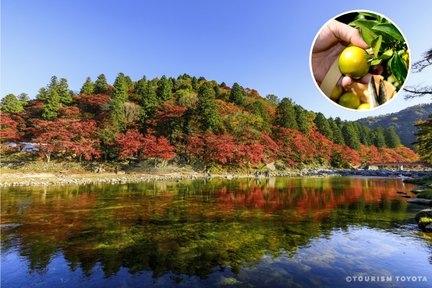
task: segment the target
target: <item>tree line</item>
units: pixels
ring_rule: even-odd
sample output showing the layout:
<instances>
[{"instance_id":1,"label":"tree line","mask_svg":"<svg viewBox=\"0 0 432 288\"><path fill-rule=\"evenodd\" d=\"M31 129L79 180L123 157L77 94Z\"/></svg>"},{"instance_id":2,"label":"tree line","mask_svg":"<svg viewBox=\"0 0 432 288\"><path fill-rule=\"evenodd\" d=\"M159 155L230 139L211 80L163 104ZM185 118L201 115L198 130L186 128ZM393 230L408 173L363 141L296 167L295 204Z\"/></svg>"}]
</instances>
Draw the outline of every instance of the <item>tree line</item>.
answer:
<instances>
[{"instance_id":1,"label":"tree line","mask_svg":"<svg viewBox=\"0 0 432 288\"><path fill-rule=\"evenodd\" d=\"M47 161L53 159L87 161L102 160L107 161L153 159L163 162L170 160L183 164L229 167L248 167L257 168L273 162L282 167L297 167L311 165L329 165L339 167L348 167L367 162L411 161L416 159L416 153L401 145L399 137L392 127L372 129L356 122L327 118L323 114L308 111L288 98L280 99L274 95L260 96L256 90L243 87L236 82L230 87L225 84L184 74L176 78L164 76L148 80L145 76L136 81L120 72L111 86L103 73L94 82L88 77L77 94L71 91L65 78L52 77L47 86L40 89L35 100L30 100L26 94L17 95L8 94L1 101L1 142L24 141L38 143L39 155Z\"/></svg>"}]
</instances>

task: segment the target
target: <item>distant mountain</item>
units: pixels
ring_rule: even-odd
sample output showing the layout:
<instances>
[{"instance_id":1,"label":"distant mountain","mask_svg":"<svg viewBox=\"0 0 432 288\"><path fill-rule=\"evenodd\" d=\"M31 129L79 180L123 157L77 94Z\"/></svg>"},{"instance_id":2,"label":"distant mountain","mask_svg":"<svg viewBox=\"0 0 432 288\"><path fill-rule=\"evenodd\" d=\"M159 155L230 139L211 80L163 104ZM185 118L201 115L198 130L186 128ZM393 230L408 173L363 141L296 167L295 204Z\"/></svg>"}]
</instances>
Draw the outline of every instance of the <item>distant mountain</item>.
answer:
<instances>
[{"instance_id":1,"label":"distant mountain","mask_svg":"<svg viewBox=\"0 0 432 288\"><path fill-rule=\"evenodd\" d=\"M387 114L375 117L371 117L363 118L356 121L360 123L368 126L372 128L376 128L378 126L386 127L393 126L398 134L401 140L402 144L408 147L412 147L412 144L415 140L415 135L416 129L414 125L417 120L423 120L427 119L430 114L432 114L432 104L421 104L412 106L400 111L395 113Z\"/></svg>"}]
</instances>

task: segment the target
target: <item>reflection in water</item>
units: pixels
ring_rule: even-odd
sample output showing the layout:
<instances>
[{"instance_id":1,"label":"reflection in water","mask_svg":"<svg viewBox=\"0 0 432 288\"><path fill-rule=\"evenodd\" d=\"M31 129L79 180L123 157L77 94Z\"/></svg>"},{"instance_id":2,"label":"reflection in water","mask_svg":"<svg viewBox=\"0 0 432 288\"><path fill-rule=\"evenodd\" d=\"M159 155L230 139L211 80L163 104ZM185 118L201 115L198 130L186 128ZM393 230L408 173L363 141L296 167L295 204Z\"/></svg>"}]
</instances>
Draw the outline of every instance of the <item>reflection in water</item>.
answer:
<instances>
[{"instance_id":1,"label":"reflection in water","mask_svg":"<svg viewBox=\"0 0 432 288\"><path fill-rule=\"evenodd\" d=\"M201 181L161 182L121 185L102 185L6 188L1 191L2 203L2 285L10 287L35 286L70 286L131 287L145 283L154 286L215 286L226 285L255 287L298 285L298 287L346 285L345 276L357 273L391 274L396 272L426 275L432 280L430 257L430 244L415 236L412 206L408 206L396 192L413 188L397 179L332 177L320 178L281 178L257 181L249 179L226 181L221 180ZM415 266L407 264L411 257L416 259Z\"/></svg>"}]
</instances>

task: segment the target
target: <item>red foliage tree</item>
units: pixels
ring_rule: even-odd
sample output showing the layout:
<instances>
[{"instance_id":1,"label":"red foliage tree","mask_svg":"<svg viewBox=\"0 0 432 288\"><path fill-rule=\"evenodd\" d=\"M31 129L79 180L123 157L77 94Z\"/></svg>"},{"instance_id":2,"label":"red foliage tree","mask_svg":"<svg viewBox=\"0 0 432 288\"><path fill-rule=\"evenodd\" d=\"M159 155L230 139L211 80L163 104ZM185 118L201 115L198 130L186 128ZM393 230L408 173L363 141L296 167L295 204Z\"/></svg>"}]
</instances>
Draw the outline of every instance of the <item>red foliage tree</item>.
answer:
<instances>
[{"instance_id":1,"label":"red foliage tree","mask_svg":"<svg viewBox=\"0 0 432 288\"><path fill-rule=\"evenodd\" d=\"M59 112L59 117L64 118L74 118L79 119L81 115L81 113L78 107L74 106L65 106L61 108Z\"/></svg>"},{"instance_id":2,"label":"red foliage tree","mask_svg":"<svg viewBox=\"0 0 432 288\"><path fill-rule=\"evenodd\" d=\"M30 101L29 101L25 108L24 114L23 117L30 120L40 118L43 112L44 104L44 102L40 100L32 100Z\"/></svg>"},{"instance_id":3,"label":"red foliage tree","mask_svg":"<svg viewBox=\"0 0 432 288\"><path fill-rule=\"evenodd\" d=\"M193 158L202 159L203 153L205 150L205 142L202 136L198 135L191 135L185 137L186 143L184 146L184 153L186 157L190 160Z\"/></svg>"},{"instance_id":4,"label":"red foliage tree","mask_svg":"<svg viewBox=\"0 0 432 288\"><path fill-rule=\"evenodd\" d=\"M160 158L164 160L169 160L173 158L175 154L175 147L169 144L169 141L165 137L161 137L157 138L153 135L149 135L143 138L142 149L144 158Z\"/></svg>"},{"instance_id":5,"label":"red foliage tree","mask_svg":"<svg viewBox=\"0 0 432 288\"><path fill-rule=\"evenodd\" d=\"M225 164L230 165L234 161L236 156L240 156L240 152L232 136L230 135L216 135L211 132L207 132L204 134L205 146L205 152L203 156L204 161L209 164L212 163Z\"/></svg>"},{"instance_id":6,"label":"red foliage tree","mask_svg":"<svg viewBox=\"0 0 432 288\"><path fill-rule=\"evenodd\" d=\"M367 163L381 163L404 162L410 162L417 161L418 157L415 152L410 149L405 147L391 148L378 148L372 145L370 146L361 145L360 149L358 151L362 163L366 164Z\"/></svg>"},{"instance_id":7,"label":"red foliage tree","mask_svg":"<svg viewBox=\"0 0 432 288\"><path fill-rule=\"evenodd\" d=\"M18 116L13 117L15 116L13 114L9 113L0 112L0 142L12 141L21 139L20 138L20 133L18 129L20 123L19 122Z\"/></svg>"},{"instance_id":8,"label":"red foliage tree","mask_svg":"<svg viewBox=\"0 0 432 288\"><path fill-rule=\"evenodd\" d=\"M146 136L142 135L139 131L135 130L129 130L124 133L119 134L118 138L117 143L120 149L119 156L121 159L132 158L132 157L140 159L159 158L165 160L169 160L173 158L175 154L174 151L174 147L170 145L167 139L163 137L158 138L150 134Z\"/></svg>"},{"instance_id":9,"label":"red foliage tree","mask_svg":"<svg viewBox=\"0 0 432 288\"><path fill-rule=\"evenodd\" d=\"M418 155L412 150L406 147L398 147L392 150L396 151L395 152L402 156L405 162L411 162L418 161L419 159Z\"/></svg>"},{"instance_id":10,"label":"red foliage tree","mask_svg":"<svg viewBox=\"0 0 432 288\"><path fill-rule=\"evenodd\" d=\"M276 131L277 143L280 148L279 151L279 157L289 166L297 166L300 164L308 164L312 163L316 152L316 148L314 144L310 141L306 135L299 131L294 129L286 128L280 128Z\"/></svg>"},{"instance_id":11,"label":"red foliage tree","mask_svg":"<svg viewBox=\"0 0 432 288\"><path fill-rule=\"evenodd\" d=\"M158 109L154 118L147 122L148 126L156 130L158 134L168 138L173 142L182 132L183 117L185 112L188 111L186 107L174 105L169 100L161 105Z\"/></svg>"},{"instance_id":12,"label":"red foliage tree","mask_svg":"<svg viewBox=\"0 0 432 288\"><path fill-rule=\"evenodd\" d=\"M119 147L119 157L122 159L130 158L134 157L139 158L139 153L141 149L144 137L139 131L135 130L129 130L124 133L119 134L117 139L117 143Z\"/></svg>"},{"instance_id":13,"label":"red foliage tree","mask_svg":"<svg viewBox=\"0 0 432 288\"><path fill-rule=\"evenodd\" d=\"M361 161L360 155L359 155L357 151L347 146L343 146L338 144L334 144L332 148L331 161L332 166L342 168L356 167L360 165Z\"/></svg>"},{"instance_id":14,"label":"red foliage tree","mask_svg":"<svg viewBox=\"0 0 432 288\"><path fill-rule=\"evenodd\" d=\"M358 151L360 158L360 160L362 163L379 162L381 161L381 154L377 147L373 145L369 146L367 146L362 144L361 143L360 148Z\"/></svg>"},{"instance_id":15,"label":"red foliage tree","mask_svg":"<svg viewBox=\"0 0 432 288\"><path fill-rule=\"evenodd\" d=\"M243 144L238 144L231 135L227 134L217 135L212 132L208 131L201 136L189 136L186 138L187 142L185 149L189 157L199 159L208 165L215 164L225 165L229 166L238 165L242 166L244 163L247 147Z\"/></svg>"},{"instance_id":16,"label":"red foliage tree","mask_svg":"<svg viewBox=\"0 0 432 288\"><path fill-rule=\"evenodd\" d=\"M82 94L74 96L74 101L76 104L82 111L87 112L95 113L100 112L101 109L103 105L107 104L109 101L110 97L109 95L101 94L95 94L89 95L85 94Z\"/></svg>"},{"instance_id":17,"label":"red foliage tree","mask_svg":"<svg viewBox=\"0 0 432 288\"><path fill-rule=\"evenodd\" d=\"M333 142L327 138L315 129L311 129L309 135L309 139L315 147L313 150L314 153L313 158L321 164L327 164L330 162L333 148Z\"/></svg>"},{"instance_id":18,"label":"red foliage tree","mask_svg":"<svg viewBox=\"0 0 432 288\"><path fill-rule=\"evenodd\" d=\"M264 159L263 157L263 162L267 164L276 161L278 154L279 147L277 143L266 133L263 133L261 136L260 142L264 149L263 152Z\"/></svg>"},{"instance_id":19,"label":"red foliage tree","mask_svg":"<svg viewBox=\"0 0 432 288\"><path fill-rule=\"evenodd\" d=\"M77 119L68 119L58 118L54 121L36 120L33 121L33 127L32 132L36 135L31 141L38 143L39 154L49 162L53 153L59 156L69 155L80 160L84 157L85 160L97 159L100 155L100 150L98 149L99 139L95 139L96 124L94 120L89 120L81 121Z\"/></svg>"},{"instance_id":20,"label":"red foliage tree","mask_svg":"<svg viewBox=\"0 0 432 288\"><path fill-rule=\"evenodd\" d=\"M83 113L86 118L92 118L98 121L102 121L108 117L107 110L108 103L110 99L110 96L105 94L97 94L91 95L82 94L74 96L74 101L76 106L80 109L81 113Z\"/></svg>"},{"instance_id":21,"label":"red foliage tree","mask_svg":"<svg viewBox=\"0 0 432 288\"><path fill-rule=\"evenodd\" d=\"M71 121L71 126L69 126L70 131L74 134L71 135L71 141L67 147L73 154L79 158L79 162L83 158L88 161L92 159L92 158L97 159L101 156L101 151L98 149L100 140L94 137L95 133L97 130L96 122L93 120L86 120L80 121L74 120L76 121Z\"/></svg>"}]
</instances>

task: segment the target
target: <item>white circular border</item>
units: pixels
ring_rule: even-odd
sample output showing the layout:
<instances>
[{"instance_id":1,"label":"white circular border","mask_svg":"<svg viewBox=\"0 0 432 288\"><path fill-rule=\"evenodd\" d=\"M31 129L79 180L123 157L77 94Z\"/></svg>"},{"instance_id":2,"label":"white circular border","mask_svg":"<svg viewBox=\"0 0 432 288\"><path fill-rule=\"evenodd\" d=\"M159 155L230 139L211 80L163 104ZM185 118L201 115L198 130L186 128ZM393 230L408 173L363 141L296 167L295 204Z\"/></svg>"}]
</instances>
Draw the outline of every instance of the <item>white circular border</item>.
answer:
<instances>
[{"instance_id":1,"label":"white circular border","mask_svg":"<svg viewBox=\"0 0 432 288\"><path fill-rule=\"evenodd\" d=\"M340 13L335 16L324 23L317 33L313 40L310 50L309 57L309 63L312 79L317 89L326 100L330 102L334 105L342 109L349 111L355 111L361 113L365 113L369 112L374 111L383 107L392 102L401 92L408 81L411 73L411 50L407 38L403 32L397 24L393 20L386 16L380 13L374 11L363 9L356 10L351 10ZM323 92L320 88L314 76L312 65L312 53L314 45L318 37L323 29L333 20L341 16L351 13L358 13L361 12L366 12L375 14L380 16L386 19L397 28L402 35L405 41L408 51L410 51L409 56L409 65L406 78L404 82L399 89L395 95L388 101L383 104L371 109L365 110L360 110L348 108L343 106L332 100L326 95Z\"/></svg>"}]
</instances>

